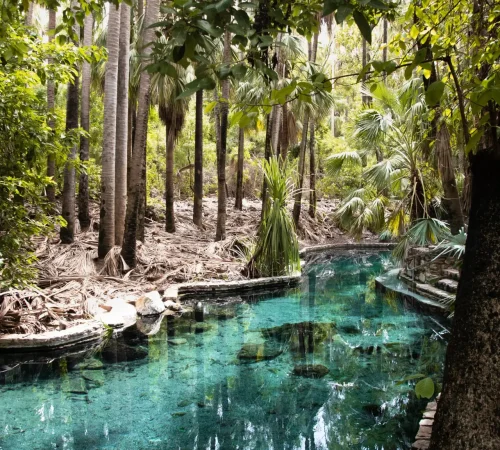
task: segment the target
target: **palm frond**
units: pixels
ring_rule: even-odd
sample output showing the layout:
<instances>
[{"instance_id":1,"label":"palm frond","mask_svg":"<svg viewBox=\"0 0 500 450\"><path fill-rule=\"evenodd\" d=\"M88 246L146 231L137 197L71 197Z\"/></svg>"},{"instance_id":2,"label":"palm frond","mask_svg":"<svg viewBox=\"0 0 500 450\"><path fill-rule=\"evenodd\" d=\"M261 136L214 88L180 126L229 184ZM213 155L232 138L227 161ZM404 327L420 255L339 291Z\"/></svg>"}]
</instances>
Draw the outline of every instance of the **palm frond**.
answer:
<instances>
[{"instance_id":1,"label":"palm frond","mask_svg":"<svg viewBox=\"0 0 500 450\"><path fill-rule=\"evenodd\" d=\"M334 175L340 171L343 167L348 166L350 167L355 166L362 166L362 159L360 155L355 151L346 151L330 155L326 159L326 168L330 174Z\"/></svg>"}]
</instances>

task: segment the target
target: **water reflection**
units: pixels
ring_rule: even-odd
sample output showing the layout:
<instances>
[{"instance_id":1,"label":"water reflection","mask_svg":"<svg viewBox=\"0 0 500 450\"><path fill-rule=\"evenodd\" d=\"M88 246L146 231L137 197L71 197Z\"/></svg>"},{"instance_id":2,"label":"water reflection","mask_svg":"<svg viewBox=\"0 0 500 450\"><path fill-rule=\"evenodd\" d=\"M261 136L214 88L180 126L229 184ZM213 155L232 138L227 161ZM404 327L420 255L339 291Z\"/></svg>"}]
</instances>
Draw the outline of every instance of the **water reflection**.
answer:
<instances>
[{"instance_id":1,"label":"water reflection","mask_svg":"<svg viewBox=\"0 0 500 450\"><path fill-rule=\"evenodd\" d=\"M3 376L0 391L0 449L156 449L406 449L415 434L422 404L413 397L411 385L395 383L411 373L441 373L443 343L433 340L425 317L403 309L401 304L373 292L373 276L384 270L384 262L378 255L335 259L309 267L301 291L274 294L265 298L251 297L235 304L195 304L192 311L179 318L166 317L155 335L146 336L138 330L130 330L100 351L84 358L80 355L60 359L48 364L25 364L10 372L16 375Z\"/></svg>"}]
</instances>

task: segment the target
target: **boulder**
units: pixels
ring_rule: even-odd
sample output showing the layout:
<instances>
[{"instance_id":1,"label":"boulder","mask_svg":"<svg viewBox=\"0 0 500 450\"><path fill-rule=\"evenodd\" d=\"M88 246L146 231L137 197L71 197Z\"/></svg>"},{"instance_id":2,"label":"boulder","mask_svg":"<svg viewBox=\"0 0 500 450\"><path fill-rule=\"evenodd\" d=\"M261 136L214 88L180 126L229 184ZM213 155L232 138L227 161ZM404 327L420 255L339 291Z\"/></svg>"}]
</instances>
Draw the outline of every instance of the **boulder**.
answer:
<instances>
[{"instance_id":1,"label":"boulder","mask_svg":"<svg viewBox=\"0 0 500 450\"><path fill-rule=\"evenodd\" d=\"M136 323L137 315L135 307L124 300L120 298L115 298L110 300L100 307L101 311L96 317L96 318L112 328L128 327Z\"/></svg>"},{"instance_id":2,"label":"boulder","mask_svg":"<svg viewBox=\"0 0 500 450\"><path fill-rule=\"evenodd\" d=\"M245 361L250 362L256 362L266 360L270 360L275 358L282 354L282 350L278 346L272 345L266 342L266 343L257 344L249 343L243 345L238 354L238 358Z\"/></svg>"},{"instance_id":3,"label":"boulder","mask_svg":"<svg viewBox=\"0 0 500 450\"><path fill-rule=\"evenodd\" d=\"M326 366L318 364L306 364L304 365L298 365L294 367L293 373L296 375L308 378L321 378L328 374L330 370Z\"/></svg>"},{"instance_id":4,"label":"boulder","mask_svg":"<svg viewBox=\"0 0 500 450\"><path fill-rule=\"evenodd\" d=\"M137 321L136 325L139 332L145 335L149 336L157 334L161 327L162 320L166 316L163 314L159 316L148 316L140 317Z\"/></svg>"},{"instance_id":5,"label":"boulder","mask_svg":"<svg viewBox=\"0 0 500 450\"><path fill-rule=\"evenodd\" d=\"M143 295L137 299L136 304L137 313L142 316L149 316L161 314L165 309L161 296L157 291L152 291Z\"/></svg>"},{"instance_id":6,"label":"boulder","mask_svg":"<svg viewBox=\"0 0 500 450\"><path fill-rule=\"evenodd\" d=\"M165 308L170 310L173 311L181 311L182 309L182 308L181 304L176 302L172 300L165 300L164 303Z\"/></svg>"}]
</instances>

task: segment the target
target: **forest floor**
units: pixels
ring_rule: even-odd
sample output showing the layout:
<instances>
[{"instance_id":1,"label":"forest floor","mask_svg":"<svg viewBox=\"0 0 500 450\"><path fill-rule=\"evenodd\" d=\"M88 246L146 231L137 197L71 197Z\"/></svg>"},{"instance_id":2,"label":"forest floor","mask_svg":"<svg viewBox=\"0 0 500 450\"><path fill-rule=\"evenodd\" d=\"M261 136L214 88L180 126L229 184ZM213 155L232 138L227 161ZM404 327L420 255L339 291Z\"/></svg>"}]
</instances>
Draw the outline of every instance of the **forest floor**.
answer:
<instances>
[{"instance_id":1,"label":"forest floor","mask_svg":"<svg viewBox=\"0 0 500 450\"><path fill-rule=\"evenodd\" d=\"M245 200L243 210L234 210L231 198L228 203L226 229L227 237L224 241L214 242L217 211L217 199L208 197L204 199L203 230L192 224L192 201L179 201L175 202L176 224L176 233L166 233L163 223L146 218L145 242L138 243L138 266L132 270L124 270L124 264L119 254L121 248L115 247L104 261L97 260L98 231L77 232L73 245L61 244L57 234L50 238L39 239L37 243L38 287L4 293L0 317L0 333L35 333L68 327L82 322L88 317L87 300L92 297L104 301L113 298L136 297L145 292L156 290L161 293L173 284L195 281L226 280L237 280L245 278L242 274L245 262L241 244L255 238L261 214L261 200ZM339 203L334 200L323 200L318 203L316 219L310 218L307 212L307 204L303 204L299 234L300 247L329 243L343 243L353 241L335 226L332 215ZM93 206L93 221L98 221L98 205ZM374 241L378 238L368 233L364 236L363 241Z\"/></svg>"}]
</instances>

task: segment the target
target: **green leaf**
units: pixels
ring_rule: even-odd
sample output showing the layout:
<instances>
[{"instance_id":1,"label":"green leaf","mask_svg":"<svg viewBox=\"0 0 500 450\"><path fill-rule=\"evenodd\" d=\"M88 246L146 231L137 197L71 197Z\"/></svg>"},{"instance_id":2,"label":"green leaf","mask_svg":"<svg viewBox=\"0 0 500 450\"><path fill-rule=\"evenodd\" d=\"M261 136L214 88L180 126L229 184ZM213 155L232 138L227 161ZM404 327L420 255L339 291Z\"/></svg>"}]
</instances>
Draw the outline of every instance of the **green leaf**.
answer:
<instances>
[{"instance_id":1,"label":"green leaf","mask_svg":"<svg viewBox=\"0 0 500 450\"><path fill-rule=\"evenodd\" d=\"M215 7L216 9L216 11L221 12L225 10L230 6L232 5L232 0L219 0L221 1L217 2Z\"/></svg>"},{"instance_id":2,"label":"green leaf","mask_svg":"<svg viewBox=\"0 0 500 450\"><path fill-rule=\"evenodd\" d=\"M247 71L247 68L245 64L242 63L234 65L231 69L231 71L235 79L240 80L244 77Z\"/></svg>"},{"instance_id":3,"label":"green leaf","mask_svg":"<svg viewBox=\"0 0 500 450\"><path fill-rule=\"evenodd\" d=\"M340 5L335 14L335 19L337 23L337 24L341 24L352 12L353 10L352 6L348 5Z\"/></svg>"},{"instance_id":4,"label":"green leaf","mask_svg":"<svg viewBox=\"0 0 500 450\"><path fill-rule=\"evenodd\" d=\"M337 10L342 2L338 0L325 0L323 8L322 17L327 16L331 14Z\"/></svg>"},{"instance_id":5,"label":"green leaf","mask_svg":"<svg viewBox=\"0 0 500 450\"><path fill-rule=\"evenodd\" d=\"M368 3L368 5L378 10L389 10L390 8L388 5L379 0L370 0Z\"/></svg>"},{"instance_id":6,"label":"green leaf","mask_svg":"<svg viewBox=\"0 0 500 450\"><path fill-rule=\"evenodd\" d=\"M472 133L468 143L467 144L465 150L466 155L471 151L475 150L480 140L484 133L484 130L476 130L476 131Z\"/></svg>"},{"instance_id":7,"label":"green leaf","mask_svg":"<svg viewBox=\"0 0 500 450\"><path fill-rule=\"evenodd\" d=\"M245 30L251 28L251 23L248 15L245 11L241 10L236 10L234 13L234 17L240 27ZM242 32L238 33L239 34Z\"/></svg>"},{"instance_id":8,"label":"green leaf","mask_svg":"<svg viewBox=\"0 0 500 450\"><path fill-rule=\"evenodd\" d=\"M184 57L185 52L186 48L185 45L181 45L183 46L175 46L173 49L173 61L177 63L178 62Z\"/></svg>"},{"instance_id":9,"label":"green leaf","mask_svg":"<svg viewBox=\"0 0 500 450\"><path fill-rule=\"evenodd\" d=\"M436 81L430 85L427 89L425 93L425 97L426 101L429 106L434 106L439 103L444 92L445 83L441 81Z\"/></svg>"},{"instance_id":10,"label":"green leaf","mask_svg":"<svg viewBox=\"0 0 500 450\"><path fill-rule=\"evenodd\" d=\"M208 103L204 109L204 112L207 114L211 112L214 109L218 102L217 101L213 101L209 103Z\"/></svg>"},{"instance_id":11,"label":"green leaf","mask_svg":"<svg viewBox=\"0 0 500 450\"><path fill-rule=\"evenodd\" d=\"M413 39L417 39L419 32L418 28L414 25L413 25L410 30L410 37Z\"/></svg>"},{"instance_id":12,"label":"green leaf","mask_svg":"<svg viewBox=\"0 0 500 450\"><path fill-rule=\"evenodd\" d=\"M186 85L184 91L178 96L177 96L176 100L188 97L200 90L210 90L215 89L216 85L215 81L208 77L200 78L194 80Z\"/></svg>"},{"instance_id":13,"label":"green leaf","mask_svg":"<svg viewBox=\"0 0 500 450\"><path fill-rule=\"evenodd\" d=\"M416 384L415 388L415 392L418 398L426 398L430 399L433 396L435 388L433 380L428 377L421 380Z\"/></svg>"},{"instance_id":14,"label":"green leaf","mask_svg":"<svg viewBox=\"0 0 500 450\"><path fill-rule=\"evenodd\" d=\"M355 22L359 29L362 35L369 44L371 44L371 36L372 32L371 27L368 21L363 13L357 10L356 9L353 13L353 17Z\"/></svg>"},{"instance_id":15,"label":"green leaf","mask_svg":"<svg viewBox=\"0 0 500 450\"><path fill-rule=\"evenodd\" d=\"M373 67L377 72L381 72L384 70L385 66L385 62L377 60L376 61L372 61L371 63Z\"/></svg>"},{"instance_id":16,"label":"green leaf","mask_svg":"<svg viewBox=\"0 0 500 450\"><path fill-rule=\"evenodd\" d=\"M196 24L198 27L212 36L216 38L220 37L223 33L223 29L213 27L210 23L205 20L198 20L197 19Z\"/></svg>"}]
</instances>

